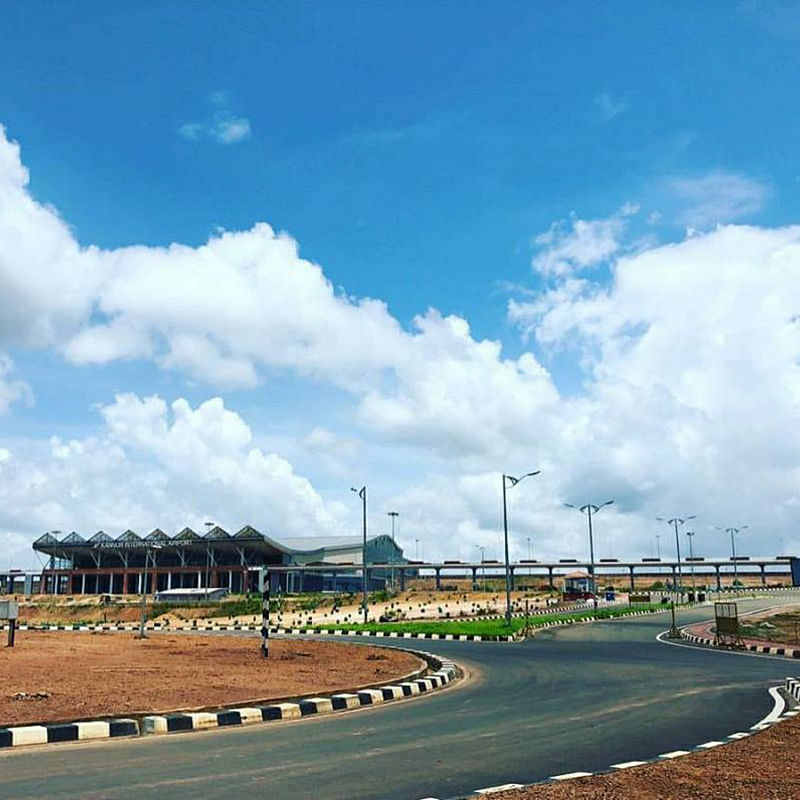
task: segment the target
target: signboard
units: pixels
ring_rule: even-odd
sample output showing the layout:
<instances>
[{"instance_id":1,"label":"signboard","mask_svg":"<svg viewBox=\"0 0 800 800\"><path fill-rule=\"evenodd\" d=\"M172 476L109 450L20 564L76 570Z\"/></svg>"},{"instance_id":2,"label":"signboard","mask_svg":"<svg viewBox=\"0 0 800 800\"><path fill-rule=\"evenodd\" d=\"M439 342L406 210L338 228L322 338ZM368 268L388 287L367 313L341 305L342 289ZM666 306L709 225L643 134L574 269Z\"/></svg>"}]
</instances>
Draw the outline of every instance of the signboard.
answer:
<instances>
[{"instance_id":1,"label":"signboard","mask_svg":"<svg viewBox=\"0 0 800 800\"><path fill-rule=\"evenodd\" d=\"M14 620L18 618L18 603L14 601L0 601L0 620Z\"/></svg>"},{"instance_id":2,"label":"signboard","mask_svg":"<svg viewBox=\"0 0 800 800\"><path fill-rule=\"evenodd\" d=\"M744 644L741 638L740 633L737 602L715 602L715 644L724 646L735 647L743 647Z\"/></svg>"}]
</instances>

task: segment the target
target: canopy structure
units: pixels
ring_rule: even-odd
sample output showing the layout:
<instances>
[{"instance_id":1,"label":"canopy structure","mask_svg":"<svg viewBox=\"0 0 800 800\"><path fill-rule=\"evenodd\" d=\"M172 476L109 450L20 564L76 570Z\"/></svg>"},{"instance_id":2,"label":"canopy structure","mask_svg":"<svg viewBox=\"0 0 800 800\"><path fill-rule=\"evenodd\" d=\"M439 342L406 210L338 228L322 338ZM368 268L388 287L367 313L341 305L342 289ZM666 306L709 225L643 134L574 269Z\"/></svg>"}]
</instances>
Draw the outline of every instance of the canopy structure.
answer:
<instances>
[{"instance_id":1,"label":"canopy structure","mask_svg":"<svg viewBox=\"0 0 800 800\"><path fill-rule=\"evenodd\" d=\"M363 560L363 540L359 537L344 536L292 537L279 541L248 525L233 534L216 525L201 534L188 526L171 536L158 528L144 535L129 529L114 538L102 530L86 536L73 532L59 538L48 532L32 543L34 550L49 557L49 563L43 574L43 590L50 593L124 593L141 591L142 585L165 591L173 588L224 587L231 591L246 591L251 588L250 571L270 565L291 566L318 565L323 579L326 565L361 565ZM403 553L390 536L380 535L367 539L366 564L406 564ZM324 588L324 579L315 581L308 575L303 583ZM294 588L291 573L283 578L287 590ZM381 577L376 571L370 576L376 580ZM347 582L340 579L340 589Z\"/></svg>"}]
</instances>

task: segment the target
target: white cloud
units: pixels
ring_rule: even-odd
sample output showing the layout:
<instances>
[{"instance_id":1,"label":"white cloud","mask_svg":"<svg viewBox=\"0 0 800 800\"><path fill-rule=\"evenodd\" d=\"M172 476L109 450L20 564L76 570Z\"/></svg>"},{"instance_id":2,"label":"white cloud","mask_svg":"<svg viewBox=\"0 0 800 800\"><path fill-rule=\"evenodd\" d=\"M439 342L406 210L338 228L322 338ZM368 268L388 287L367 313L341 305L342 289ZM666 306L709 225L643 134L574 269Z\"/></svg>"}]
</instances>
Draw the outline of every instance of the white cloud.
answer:
<instances>
[{"instance_id":1,"label":"white cloud","mask_svg":"<svg viewBox=\"0 0 800 800\"><path fill-rule=\"evenodd\" d=\"M620 99L607 92L602 92L595 97L594 101L599 110L602 119L607 122L623 113L627 108L626 103Z\"/></svg>"},{"instance_id":2,"label":"white cloud","mask_svg":"<svg viewBox=\"0 0 800 800\"><path fill-rule=\"evenodd\" d=\"M532 262L534 270L547 277L562 277L597 265L609 260L617 254L621 247L622 238L627 226L627 218L638 213L638 205L626 203L613 215L607 218L591 220L582 220L573 213L568 220L555 221L547 231L535 237L534 243L539 249Z\"/></svg>"},{"instance_id":3,"label":"white cloud","mask_svg":"<svg viewBox=\"0 0 800 800\"><path fill-rule=\"evenodd\" d=\"M677 197L683 206L676 217L679 223L688 227L704 229L720 223L729 222L753 215L763 208L770 196L770 188L765 184L742 175L722 170L716 170L701 176L685 178L671 178L666 183L667 189Z\"/></svg>"},{"instance_id":4,"label":"white cloud","mask_svg":"<svg viewBox=\"0 0 800 800\"><path fill-rule=\"evenodd\" d=\"M250 122L246 117L237 116L230 111L226 93L222 92L213 92L209 98L212 104L217 107L207 119L201 122L189 122L179 126L178 133L184 138L195 141L206 138L218 144L226 145L242 141L250 137L252 132Z\"/></svg>"},{"instance_id":5,"label":"white cloud","mask_svg":"<svg viewBox=\"0 0 800 800\"><path fill-rule=\"evenodd\" d=\"M202 531L203 522L211 519L233 530L249 522L265 532L287 535L304 535L342 532L341 523L306 478L298 475L284 458L252 446L252 431L240 416L226 408L221 398L213 398L194 408L182 398L169 405L157 395L145 398L123 393L111 404L100 409L105 426L96 436L64 441L58 437L26 446L24 453L0 452L0 529L14 532L19 538L11 542L18 563L30 563L30 535L54 528L92 533L100 527L118 535L128 526L143 532L158 526L174 532L187 523Z\"/></svg>"},{"instance_id":6,"label":"white cloud","mask_svg":"<svg viewBox=\"0 0 800 800\"><path fill-rule=\"evenodd\" d=\"M0 352L0 414L6 412L13 403L22 400L31 405L33 401L33 394L29 385L25 382L19 379L14 379L9 376L14 367L12 360L8 355ZM0 452L0 460L2 460L2 456Z\"/></svg>"},{"instance_id":7,"label":"white cloud","mask_svg":"<svg viewBox=\"0 0 800 800\"><path fill-rule=\"evenodd\" d=\"M625 226L636 207L625 206L609 218L563 222L540 237L537 268L549 279L545 292L511 305L511 318L545 348L577 349L584 371L585 391L578 397L561 396L547 371L530 351L509 358L497 342L475 339L466 320L428 309L406 331L381 300L352 298L333 288L320 267L300 257L295 241L262 223L244 232L222 232L201 246L81 248L58 214L32 199L17 147L0 135L0 348L54 348L72 362L89 365L136 357L214 385L253 387L277 373L339 390L346 432L298 408L303 438L294 453L334 475L361 475L371 488L372 530L387 530L385 508L401 511L401 542L420 536L425 556L466 555L475 544L497 545L500 515L499 472L542 468L542 475L513 489L510 507L514 553L522 554L529 534L538 553L558 557L585 552L584 519L563 509L562 501L618 500L598 521L599 548L610 547L609 535L622 555L648 552L657 513L697 513L704 525L750 522L754 552L800 545L794 532L800 474L800 230L726 226L675 244L629 246ZM3 545L51 528L175 527L212 518L232 527L248 520L278 534L350 529L357 523L357 508L327 499L294 469L285 455L254 445L251 426L218 398L200 404L123 394L101 410L103 427L84 438L0 442L0 525ZM724 551L710 528L699 527L697 546L702 555ZM608 263L613 281L592 282L594 265Z\"/></svg>"}]
</instances>

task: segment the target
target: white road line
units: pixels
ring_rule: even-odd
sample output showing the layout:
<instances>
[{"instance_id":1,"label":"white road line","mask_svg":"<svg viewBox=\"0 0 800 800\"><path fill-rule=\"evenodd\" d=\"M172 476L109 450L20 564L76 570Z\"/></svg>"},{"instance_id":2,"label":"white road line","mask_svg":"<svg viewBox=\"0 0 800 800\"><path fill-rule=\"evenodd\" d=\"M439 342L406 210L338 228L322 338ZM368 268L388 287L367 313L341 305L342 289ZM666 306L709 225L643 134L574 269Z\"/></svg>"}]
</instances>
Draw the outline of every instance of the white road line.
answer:
<instances>
[{"instance_id":1,"label":"white road line","mask_svg":"<svg viewBox=\"0 0 800 800\"><path fill-rule=\"evenodd\" d=\"M476 794L487 795L504 791L524 788L524 784L514 783L506 784L474 790Z\"/></svg>"},{"instance_id":2,"label":"white road line","mask_svg":"<svg viewBox=\"0 0 800 800\"><path fill-rule=\"evenodd\" d=\"M611 769L623 770L642 765L646 764L648 762L640 761L629 761L611 765Z\"/></svg>"},{"instance_id":3,"label":"white road line","mask_svg":"<svg viewBox=\"0 0 800 800\"><path fill-rule=\"evenodd\" d=\"M658 755L658 758L665 759L672 759L684 756L689 754L689 751L683 750L678 750Z\"/></svg>"},{"instance_id":4,"label":"white road line","mask_svg":"<svg viewBox=\"0 0 800 800\"><path fill-rule=\"evenodd\" d=\"M770 687L768 691L771 696L773 697L774 703L773 709L762 719L756 724L759 725L766 725L771 723L777 721L785 709L785 701L783 697L780 693L777 687Z\"/></svg>"},{"instance_id":5,"label":"white road line","mask_svg":"<svg viewBox=\"0 0 800 800\"><path fill-rule=\"evenodd\" d=\"M587 772L573 772L550 777L550 780L555 781L563 781L570 780L583 777L589 777L593 775L593 773Z\"/></svg>"},{"instance_id":6,"label":"white road line","mask_svg":"<svg viewBox=\"0 0 800 800\"><path fill-rule=\"evenodd\" d=\"M752 734L745 732L739 732L737 733L731 734L728 738L733 740L737 740L745 738L750 736Z\"/></svg>"},{"instance_id":7,"label":"white road line","mask_svg":"<svg viewBox=\"0 0 800 800\"><path fill-rule=\"evenodd\" d=\"M711 749L723 745L724 743L720 741L711 741L700 745L698 745L698 749Z\"/></svg>"}]
</instances>

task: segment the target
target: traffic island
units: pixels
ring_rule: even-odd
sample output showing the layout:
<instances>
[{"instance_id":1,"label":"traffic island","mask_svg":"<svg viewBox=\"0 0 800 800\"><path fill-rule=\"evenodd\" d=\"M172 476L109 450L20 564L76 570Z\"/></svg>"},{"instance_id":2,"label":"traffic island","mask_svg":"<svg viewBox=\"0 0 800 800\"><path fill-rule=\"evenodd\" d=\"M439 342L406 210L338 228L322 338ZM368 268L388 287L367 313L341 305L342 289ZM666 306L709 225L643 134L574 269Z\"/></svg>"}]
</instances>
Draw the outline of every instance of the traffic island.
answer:
<instances>
[{"instance_id":1,"label":"traffic island","mask_svg":"<svg viewBox=\"0 0 800 800\"><path fill-rule=\"evenodd\" d=\"M453 663L426 653L414 653L397 648L333 642L274 640L267 660L262 658L254 638L208 636L156 635L144 641L121 635L29 633L13 652L0 653L0 669L4 676L0 708L0 748L27 745L146 734L157 734L249 724L344 711L388 701L385 690L398 688L397 700L446 686L457 674Z\"/></svg>"}]
</instances>

